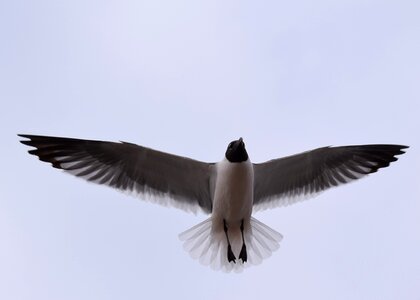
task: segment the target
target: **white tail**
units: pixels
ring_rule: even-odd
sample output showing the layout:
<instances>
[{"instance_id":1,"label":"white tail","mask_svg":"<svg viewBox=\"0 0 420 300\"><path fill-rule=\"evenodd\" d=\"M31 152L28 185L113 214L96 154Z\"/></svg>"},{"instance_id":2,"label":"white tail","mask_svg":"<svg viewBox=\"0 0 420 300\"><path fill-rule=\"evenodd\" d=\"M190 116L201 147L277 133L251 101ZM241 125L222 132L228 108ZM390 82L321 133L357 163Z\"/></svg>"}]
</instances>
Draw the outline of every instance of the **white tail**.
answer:
<instances>
[{"instance_id":1,"label":"white tail","mask_svg":"<svg viewBox=\"0 0 420 300\"><path fill-rule=\"evenodd\" d=\"M251 217L250 226L245 226L244 236L248 254L248 260L244 263L239 258L235 262L228 262L227 255L227 242L225 234L223 230L215 231L212 222L212 217L181 233L179 237L184 243L184 249L190 253L191 257L199 260L202 264L211 266L214 270L221 270L228 272L233 270L238 272L242 271L245 267L261 263L263 259L269 257L273 252L279 248L279 244L283 237L281 234L256 219ZM240 230L229 232L229 237L232 245L232 249L236 257L238 257L242 244L242 238Z\"/></svg>"}]
</instances>

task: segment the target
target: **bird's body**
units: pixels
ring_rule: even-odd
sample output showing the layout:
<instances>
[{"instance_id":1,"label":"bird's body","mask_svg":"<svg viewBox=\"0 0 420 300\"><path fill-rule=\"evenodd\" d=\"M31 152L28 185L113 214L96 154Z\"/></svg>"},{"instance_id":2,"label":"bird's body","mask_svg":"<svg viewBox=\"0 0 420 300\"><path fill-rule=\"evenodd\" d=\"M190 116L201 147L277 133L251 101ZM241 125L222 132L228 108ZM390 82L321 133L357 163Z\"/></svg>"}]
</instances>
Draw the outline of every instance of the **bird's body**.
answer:
<instances>
[{"instance_id":1,"label":"bird's body","mask_svg":"<svg viewBox=\"0 0 420 300\"><path fill-rule=\"evenodd\" d=\"M252 212L253 196L253 168L249 158L246 162L234 163L230 162L225 159L216 164L216 177L214 191L212 216L215 227L224 220L229 224L229 227L239 227L242 219L249 220Z\"/></svg>"},{"instance_id":2,"label":"bird's body","mask_svg":"<svg viewBox=\"0 0 420 300\"><path fill-rule=\"evenodd\" d=\"M212 224L211 235L219 238L223 242L225 238L224 228L228 228L228 236L232 245L232 251L235 257L239 257L242 245L242 237L241 226L243 226L243 235L249 237L249 232L253 200L253 168L249 159L243 162L232 163L225 159L216 164L216 170L213 203L213 209L211 218Z\"/></svg>"},{"instance_id":3,"label":"bird's body","mask_svg":"<svg viewBox=\"0 0 420 300\"><path fill-rule=\"evenodd\" d=\"M299 154L269 161L259 164L251 163L242 138L231 142L226 151L224 159L217 163L206 163L158 151L130 143L119 143L55 137L28 135L19 135L26 138L22 143L37 148L28 152L36 155L43 161L49 162L55 167L92 182L103 184L125 191L134 192L141 197L148 196L162 204L169 204L182 209L195 211L199 208L211 217L179 235L184 242L184 248L203 263L224 271L241 270L248 265L259 263L277 249L282 238L281 234L252 217L253 210L257 209L287 205L335 186L355 180L388 166L392 162L397 160L396 155L402 154L407 146L397 145L366 145L335 147L324 147Z\"/></svg>"}]
</instances>

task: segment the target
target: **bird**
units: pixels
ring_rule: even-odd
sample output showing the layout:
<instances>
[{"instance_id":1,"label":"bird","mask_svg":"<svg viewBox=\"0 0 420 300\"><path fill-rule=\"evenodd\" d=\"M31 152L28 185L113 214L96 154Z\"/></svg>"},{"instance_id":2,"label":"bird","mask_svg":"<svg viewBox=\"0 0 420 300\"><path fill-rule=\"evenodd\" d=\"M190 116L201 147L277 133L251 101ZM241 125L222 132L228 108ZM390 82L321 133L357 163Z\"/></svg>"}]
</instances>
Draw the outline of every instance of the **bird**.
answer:
<instances>
[{"instance_id":1,"label":"bird","mask_svg":"<svg viewBox=\"0 0 420 300\"><path fill-rule=\"evenodd\" d=\"M260 263L278 249L283 236L278 232L251 216L254 211L288 205L316 195L330 188L356 180L390 165L409 146L389 144L376 144L341 146L336 147L328 146L285 157L275 159L260 163L251 163L242 137L228 144L223 160L215 163L204 162L163 152L128 142L116 142L24 134L18 134L23 144L35 148L27 151L53 167L95 183L112 187L132 194L143 199L193 212L201 211L210 216L202 222L183 232L179 236L186 251L194 258L216 270L240 272L246 267Z\"/></svg>"}]
</instances>

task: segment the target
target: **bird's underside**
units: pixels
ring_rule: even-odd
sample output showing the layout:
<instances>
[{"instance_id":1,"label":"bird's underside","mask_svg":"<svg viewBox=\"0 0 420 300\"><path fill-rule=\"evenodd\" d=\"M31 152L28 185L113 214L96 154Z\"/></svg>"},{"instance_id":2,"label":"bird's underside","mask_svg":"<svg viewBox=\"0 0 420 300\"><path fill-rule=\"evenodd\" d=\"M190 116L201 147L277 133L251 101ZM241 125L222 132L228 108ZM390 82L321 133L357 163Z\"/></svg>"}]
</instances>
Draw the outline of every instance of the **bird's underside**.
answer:
<instances>
[{"instance_id":1,"label":"bird's underside","mask_svg":"<svg viewBox=\"0 0 420 300\"><path fill-rule=\"evenodd\" d=\"M228 271L237 268L232 266L237 262L254 264L259 262L277 248L282 237L279 233L251 217L251 210L263 209L290 204L338 185L353 181L386 167L392 162L397 160L396 156L402 154L407 146L382 144L333 147L324 147L299 154L272 160L258 164L250 164L242 138L230 143L225 155L225 167L229 169L248 163L253 172L252 179L243 184L238 184L239 190L251 186L252 194L250 200L250 210L232 224L226 219L214 217L218 204L214 197L223 182L220 179L217 164L203 162L162 152L130 143L101 141L31 135L18 135L26 139L21 143L35 148L28 153L38 156L40 160L51 163L53 167L57 168L92 182L113 187L120 190L134 193L144 199L145 197L162 204L168 204L189 211L200 211L214 216L180 235L186 249L203 262ZM211 223L215 219L219 220L217 226ZM229 197L224 197L222 201L230 201Z\"/></svg>"}]
</instances>

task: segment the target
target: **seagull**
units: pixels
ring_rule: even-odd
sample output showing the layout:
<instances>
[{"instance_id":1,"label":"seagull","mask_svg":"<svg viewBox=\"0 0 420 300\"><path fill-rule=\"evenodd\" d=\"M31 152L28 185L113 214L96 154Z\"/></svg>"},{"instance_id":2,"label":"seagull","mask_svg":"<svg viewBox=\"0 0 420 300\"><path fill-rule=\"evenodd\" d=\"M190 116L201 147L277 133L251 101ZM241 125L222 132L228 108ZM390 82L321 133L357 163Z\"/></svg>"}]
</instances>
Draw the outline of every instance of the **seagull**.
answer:
<instances>
[{"instance_id":1,"label":"seagull","mask_svg":"<svg viewBox=\"0 0 420 300\"><path fill-rule=\"evenodd\" d=\"M109 186L147 200L193 212L200 210L211 217L178 235L192 257L216 270L231 271L242 271L245 267L260 263L277 249L283 237L280 233L252 217L252 211L288 205L318 194L326 189L350 182L389 166L409 146L384 144L360 145L333 147L329 146L261 163L251 163L242 138L229 142L224 159L216 163L208 163L155 150L128 142L115 142L23 134L19 134L23 139L19 142L35 148L28 153L38 156L41 161L51 163L53 167L95 183Z\"/></svg>"}]
</instances>

